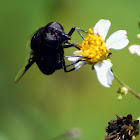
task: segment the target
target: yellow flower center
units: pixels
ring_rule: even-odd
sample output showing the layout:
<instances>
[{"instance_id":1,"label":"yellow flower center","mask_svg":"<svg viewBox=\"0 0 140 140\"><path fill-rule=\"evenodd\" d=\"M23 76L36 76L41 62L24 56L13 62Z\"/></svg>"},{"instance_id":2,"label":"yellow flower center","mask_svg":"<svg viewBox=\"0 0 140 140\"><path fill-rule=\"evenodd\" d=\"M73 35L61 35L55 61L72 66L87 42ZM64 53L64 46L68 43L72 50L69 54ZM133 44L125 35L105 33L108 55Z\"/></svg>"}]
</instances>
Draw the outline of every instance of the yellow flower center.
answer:
<instances>
[{"instance_id":1,"label":"yellow flower center","mask_svg":"<svg viewBox=\"0 0 140 140\"><path fill-rule=\"evenodd\" d=\"M101 35L100 37L97 32L97 35L94 34L92 29L90 27L89 32L87 37L85 37L85 39L83 41L82 45L79 45L79 46L82 51L83 52L79 52L79 54L81 54L85 59L87 64L88 63L98 63L96 62L100 61L104 59L107 59L107 54L108 56L107 50L107 46L106 48L104 40L101 37Z\"/></svg>"}]
</instances>

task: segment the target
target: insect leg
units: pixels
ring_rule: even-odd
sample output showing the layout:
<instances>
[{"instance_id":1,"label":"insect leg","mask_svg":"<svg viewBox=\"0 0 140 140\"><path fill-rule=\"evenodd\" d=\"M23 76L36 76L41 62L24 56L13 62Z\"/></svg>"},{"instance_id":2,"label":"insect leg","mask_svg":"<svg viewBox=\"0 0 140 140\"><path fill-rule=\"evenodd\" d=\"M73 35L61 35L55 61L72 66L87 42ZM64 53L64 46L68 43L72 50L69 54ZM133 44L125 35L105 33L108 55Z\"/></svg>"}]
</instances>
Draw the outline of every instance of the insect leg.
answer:
<instances>
[{"instance_id":1,"label":"insect leg","mask_svg":"<svg viewBox=\"0 0 140 140\"><path fill-rule=\"evenodd\" d=\"M65 62L63 60L64 64L63 62L64 66L63 64L64 68L65 73L66 72L70 72L76 69L75 68L75 67L69 70L67 70L67 67L74 65L79 62L82 61L86 61L84 60L77 60L77 61L72 63L72 64L65 66Z\"/></svg>"},{"instance_id":2,"label":"insect leg","mask_svg":"<svg viewBox=\"0 0 140 140\"><path fill-rule=\"evenodd\" d=\"M70 37L74 32L75 30L79 33L82 38L84 39L83 35L79 32L81 31L85 33L89 33L88 32L84 30L77 27L72 27L69 33L68 34Z\"/></svg>"},{"instance_id":3,"label":"insect leg","mask_svg":"<svg viewBox=\"0 0 140 140\"><path fill-rule=\"evenodd\" d=\"M65 48L74 47L78 49L79 51L80 49L77 45L77 44L71 42L67 42L70 44L62 46Z\"/></svg>"}]
</instances>

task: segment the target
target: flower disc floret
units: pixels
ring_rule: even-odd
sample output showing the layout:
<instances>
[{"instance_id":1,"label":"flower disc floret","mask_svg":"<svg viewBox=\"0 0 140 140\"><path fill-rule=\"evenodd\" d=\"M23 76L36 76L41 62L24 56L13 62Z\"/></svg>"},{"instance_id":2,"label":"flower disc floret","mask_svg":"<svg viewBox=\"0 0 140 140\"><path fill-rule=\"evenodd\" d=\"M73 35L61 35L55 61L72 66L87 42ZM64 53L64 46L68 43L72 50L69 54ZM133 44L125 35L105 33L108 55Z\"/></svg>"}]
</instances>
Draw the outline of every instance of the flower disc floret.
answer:
<instances>
[{"instance_id":1,"label":"flower disc floret","mask_svg":"<svg viewBox=\"0 0 140 140\"><path fill-rule=\"evenodd\" d=\"M107 46L106 48L104 40L101 37L101 36L94 34L92 29L89 29L89 32L87 37L85 37L85 39L83 41L82 46L81 44L80 48L82 51L78 53L81 55L86 59L86 63L96 63L107 58Z\"/></svg>"}]
</instances>

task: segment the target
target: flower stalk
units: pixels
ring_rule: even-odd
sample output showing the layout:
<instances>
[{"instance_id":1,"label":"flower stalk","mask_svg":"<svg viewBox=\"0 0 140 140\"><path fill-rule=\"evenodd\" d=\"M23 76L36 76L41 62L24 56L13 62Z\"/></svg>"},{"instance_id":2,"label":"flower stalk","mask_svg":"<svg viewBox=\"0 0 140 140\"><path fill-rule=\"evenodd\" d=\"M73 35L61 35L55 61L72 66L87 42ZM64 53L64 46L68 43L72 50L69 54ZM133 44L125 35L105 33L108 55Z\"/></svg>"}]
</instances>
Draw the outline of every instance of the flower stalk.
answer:
<instances>
[{"instance_id":1,"label":"flower stalk","mask_svg":"<svg viewBox=\"0 0 140 140\"><path fill-rule=\"evenodd\" d=\"M129 92L133 95L138 99L140 100L140 96L135 93L131 88L119 79L119 78L113 70L112 71L113 73L115 78L122 86L127 88L128 89L128 93Z\"/></svg>"}]
</instances>

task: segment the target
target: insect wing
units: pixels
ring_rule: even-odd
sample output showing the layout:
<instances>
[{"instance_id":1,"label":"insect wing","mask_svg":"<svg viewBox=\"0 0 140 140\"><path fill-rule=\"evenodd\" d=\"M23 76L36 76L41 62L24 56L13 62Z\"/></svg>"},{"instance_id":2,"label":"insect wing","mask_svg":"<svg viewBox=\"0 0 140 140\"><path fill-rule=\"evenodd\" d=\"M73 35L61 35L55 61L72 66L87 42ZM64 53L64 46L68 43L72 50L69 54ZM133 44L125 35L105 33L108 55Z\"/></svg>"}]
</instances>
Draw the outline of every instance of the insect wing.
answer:
<instances>
[{"instance_id":1,"label":"insect wing","mask_svg":"<svg viewBox=\"0 0 140 140\"><path fill-rule=\"evenodd\" d=\"M20 69L16 76L14 81L15 83L19 81L25 73L32 65L35 61L32 53L31 52L27 60L26 59L26 63L25 66Z\"/></svg>"}]
</instances>

